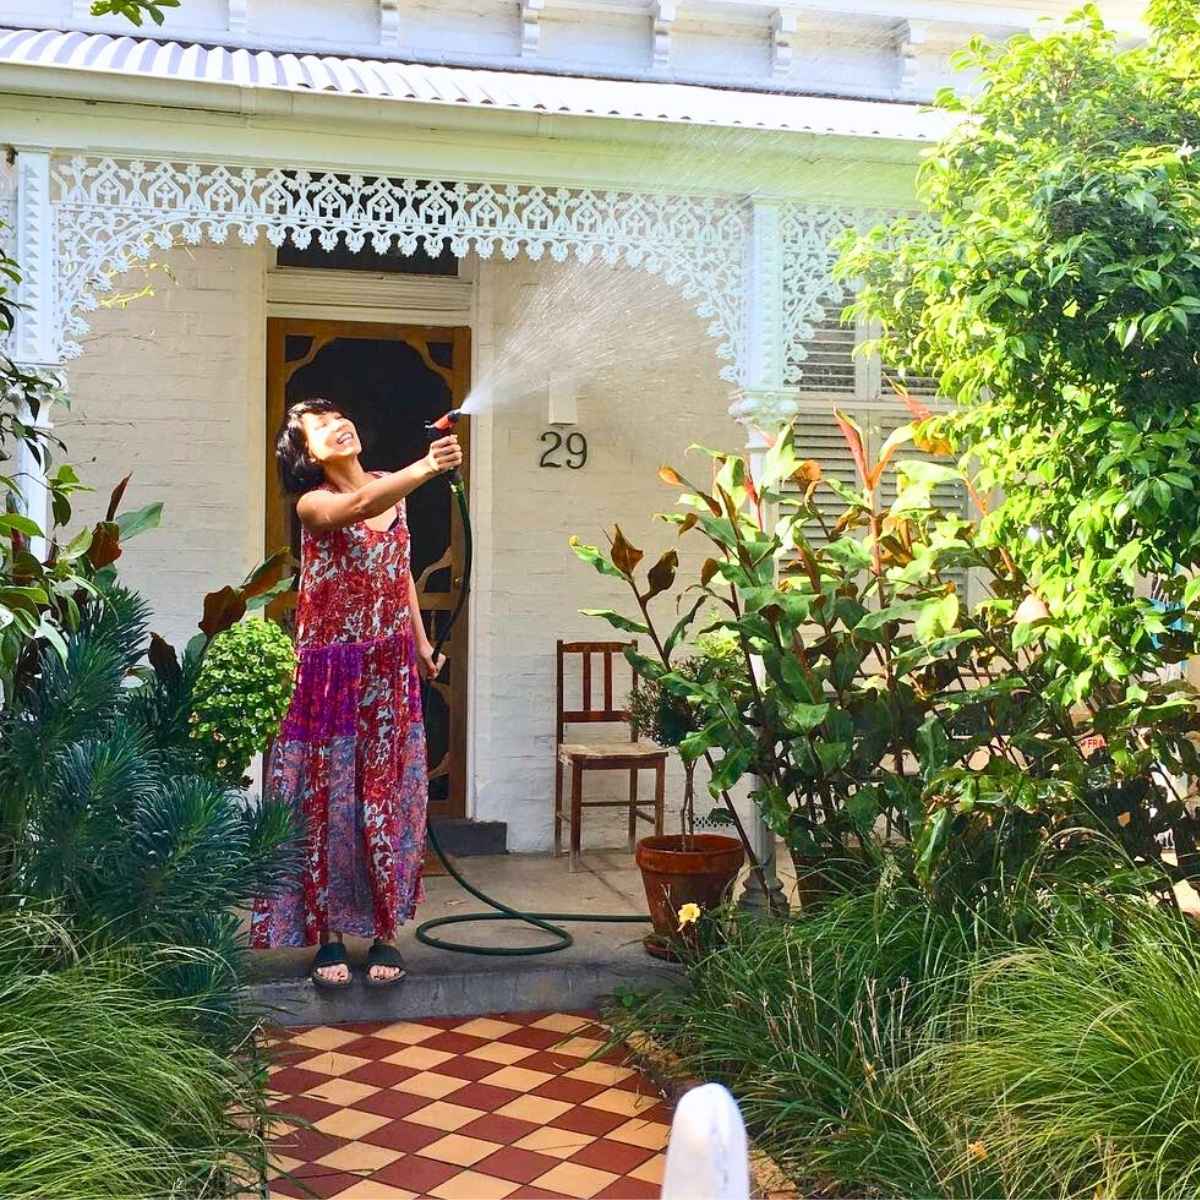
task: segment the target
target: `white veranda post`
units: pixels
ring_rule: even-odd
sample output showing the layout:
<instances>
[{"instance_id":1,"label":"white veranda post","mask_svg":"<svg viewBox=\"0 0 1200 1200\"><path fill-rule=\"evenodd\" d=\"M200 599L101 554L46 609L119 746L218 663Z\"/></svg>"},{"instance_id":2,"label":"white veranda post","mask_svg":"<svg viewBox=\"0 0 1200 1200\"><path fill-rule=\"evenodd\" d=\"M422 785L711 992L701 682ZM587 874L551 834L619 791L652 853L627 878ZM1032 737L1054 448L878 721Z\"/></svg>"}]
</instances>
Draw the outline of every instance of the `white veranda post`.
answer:
<instances>
[{"instance_id":1,"label":"white veranda post","mask_svg":"<svg viewBox=\"0 0 1200 1200\"><path fill-rule=\"evenodd\" d=\"M750 470L756 481L761 478L763 459L771 438L780 433L794 418L798 409L795 389L785 387L786 352L784 262L781 203L756 199L751 205L750 226L746 253L744 383L734 394L729 413L744 427ZM750 872L739 904L753 911L771 912L786 909L787 901L776 872L775 835L756 809L749 830L752 848L762 868L762 875Z\"/></svg>"},{"instance_id":2,"label":"white veranda post","mask_svg":"<svg viewBox=\"0 0 1200 1200\"><path fill-rule=\"evenodd\" d=\"M17 311L10 355L15 366L25 373L42 375L57 387L60 366L55 305L55 231L51 195L50 153L44 148L18 148L16 164L16 217L12 252L21 272ZM22 505L26 514L44 530L48 530L49 508L45 463L23 442L17 450L16 470ZM20 418L49 432L51 416L46 402L35 416L25 407ZM37 539L30 548L38 557L45 553L45 539Z\"/></svg>"}]
</instances>

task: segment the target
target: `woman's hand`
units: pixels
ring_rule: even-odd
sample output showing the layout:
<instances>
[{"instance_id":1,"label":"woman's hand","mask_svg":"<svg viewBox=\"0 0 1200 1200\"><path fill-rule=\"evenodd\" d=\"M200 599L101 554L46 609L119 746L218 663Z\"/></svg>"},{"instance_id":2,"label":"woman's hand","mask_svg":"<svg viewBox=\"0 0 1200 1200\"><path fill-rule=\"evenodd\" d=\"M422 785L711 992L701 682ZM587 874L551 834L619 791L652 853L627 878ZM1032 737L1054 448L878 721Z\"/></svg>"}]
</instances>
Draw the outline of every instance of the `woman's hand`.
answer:
<instances>
[{"instance_id":1,"label":"woman's hand","mask_svg":"<svg viewBox=\"0 0 1200 1200\"><path fill-rule=\"evenodd\" d=\"M463 454L456 435L450 435L433 441L430 448L425 460L433 474L443 474L461 465L463 461Z\"/></svg>"},{"instance_id":2,"label":"woman's hand","mask_svg":"<svg viewBox=\"0 0 1200 1200\"><path fill-rule=\"evenodd\" d=\"M422 678L427 681L434 681L443 669L447 657L443 654L438 654L435 661L435 649L427 639L419 639L416 645L419 672Z\"/></svg>"}]
</instances>

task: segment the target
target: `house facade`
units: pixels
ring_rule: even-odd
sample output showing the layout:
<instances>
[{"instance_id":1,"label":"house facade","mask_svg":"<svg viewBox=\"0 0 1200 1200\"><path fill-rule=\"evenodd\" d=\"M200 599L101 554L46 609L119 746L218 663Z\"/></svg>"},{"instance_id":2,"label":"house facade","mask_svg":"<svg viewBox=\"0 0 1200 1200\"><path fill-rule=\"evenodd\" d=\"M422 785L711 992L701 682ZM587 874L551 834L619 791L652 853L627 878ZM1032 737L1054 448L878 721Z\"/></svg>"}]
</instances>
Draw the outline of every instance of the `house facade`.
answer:
<instances>
[{"instance_id":1,"label":"house facade","mask_svg":"<svg viewBox=\"0 0 1200 1200\"><path fill-rule=\"evenodd\" d=\"M595 543L615 521L648 552L667 546L671 531L651 516L674 500L655 475L694 443L736 449L789 418L831 472L853 472L834 435L832 404L857 413L879 438L901 420L876 364L851 352L866 332L838 324L846 292L830 275L836 236L914 207L913 182L921 151L946 129L946 118L920 106L954 76L949 55L975 33L1004 38L1072 8L1055 0L817 0L796 6L734 0L182 0L160 28L90 18L88 0L0 0L0 215L24 276L14 359L63 372L66 399L49 417L93 495L80 502L84 517L99 515L112 484L132 471L128 504L165 501L163 526L127 549L124 574L153 604L159 632L179 643L194 631L203 592L234 580L296 532L269 462L275 427L288 400L325 393L350 407L363 430L369 465L399 466L423 453L423 421L466 401L469 491L476 545L471 597L435 707L436 805L442 815L506 823L510 850L540 850L551 844L556 640L609 636L577 611L625 599L569 553L570 534ZM446 492L433 485L410 500L417 572L431 623L446 619L464 550ZM587 815L585 843L620 843L624 822ZM1136 37L1135 5L1111 3L1105 16ZM29 507L43 503L33 478Z\"/></svg>"}]
</instances>

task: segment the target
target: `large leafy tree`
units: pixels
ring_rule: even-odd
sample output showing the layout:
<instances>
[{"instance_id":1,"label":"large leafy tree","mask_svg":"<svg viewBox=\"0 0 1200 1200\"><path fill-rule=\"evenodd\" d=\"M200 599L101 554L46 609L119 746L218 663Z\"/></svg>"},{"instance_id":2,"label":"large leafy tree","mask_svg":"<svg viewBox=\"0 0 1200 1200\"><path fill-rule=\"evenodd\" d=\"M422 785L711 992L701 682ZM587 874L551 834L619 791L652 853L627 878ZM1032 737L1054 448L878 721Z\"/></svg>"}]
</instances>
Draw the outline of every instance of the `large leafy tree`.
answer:
<instances>
[{"instance_id":1,"label":"large leafy tree","mask_svg":"<svg viewBox=\"0 0 1200 1200\"><path fill-rule=\"evenodd\" d=\"M919 193L934 220L878 229L845 245L841 271L862 283L854 310L881 323L883 361L899 364L898 387L907 374L933 375L957 408L939 430L980 467L978 478L1004 497L984 523L984 536L1008 548L1031 588L1050 609L1050 636L1061 652L1063 694L1074 701L1119 686L1192 649L1194 624L1186 611L1200 592L1191 575L1200 561L1200 160L1200 29L1192 2L1160 0L1150 6L1151 39L1124 49L1090 5L1054 33L1014 38L1000 47L975 41L960 59L981 75L982 87L973 97L945 91L936 102L963 117L955 131L929 155L919 172Z\"/></svg>"}]
</instances>

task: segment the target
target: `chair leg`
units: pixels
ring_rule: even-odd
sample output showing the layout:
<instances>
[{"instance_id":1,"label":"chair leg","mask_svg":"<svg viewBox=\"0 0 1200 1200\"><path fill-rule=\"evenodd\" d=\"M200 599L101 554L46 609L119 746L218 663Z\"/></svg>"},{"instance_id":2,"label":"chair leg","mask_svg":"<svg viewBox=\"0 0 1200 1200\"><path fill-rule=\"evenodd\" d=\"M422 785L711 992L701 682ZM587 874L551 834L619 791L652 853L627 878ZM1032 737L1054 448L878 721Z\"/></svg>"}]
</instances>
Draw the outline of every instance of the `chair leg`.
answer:
<instances>
[{"instance_id":1,"label":"chair leg","mask_svg":"<svg viewBox=\"0 0 1200 1200\"><path fill-rule=\"evenodd\" d=\"M556 765L554 821L554 853L556 857L562 854L563 783L563 764L556 754Z\"/></svg>"},{"instance_id":2,"label":"chair leg","mask_svg":"<svg viewBox=\"0 0 1200 1200\"><path fill-rule=\"evenodd\" d=\"M628 823L628 851L633 852L635 848L637 829L638 805L638 794L639 772L637 768L631 768L629 772L629 800Z\"/></svg>"},{"instance_id":3,"label":"chair leg","mask_svg":"<svg viewBox=\"0 0 1200 1200\"><path fill-rule=\"evenodd\" d=\"M572 763L571 827L570 832L570 855L569 870L574 873L579 867L581 848L582 802L582 790L583 768L579 761Z\"/></svg>"},{"instance_id":4,"label":"chair leg","mask_svg":"<svg viewBox=\"0 0 1200 1200\"><path fill-rule=\"evenodd\" d=\"M656 836L662 836L664 825L665 779L665 763L659 763L656 768L655 793L655 830Z\"/></svg>"}]
</instances>

